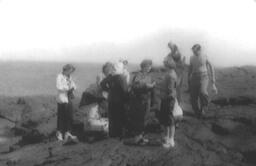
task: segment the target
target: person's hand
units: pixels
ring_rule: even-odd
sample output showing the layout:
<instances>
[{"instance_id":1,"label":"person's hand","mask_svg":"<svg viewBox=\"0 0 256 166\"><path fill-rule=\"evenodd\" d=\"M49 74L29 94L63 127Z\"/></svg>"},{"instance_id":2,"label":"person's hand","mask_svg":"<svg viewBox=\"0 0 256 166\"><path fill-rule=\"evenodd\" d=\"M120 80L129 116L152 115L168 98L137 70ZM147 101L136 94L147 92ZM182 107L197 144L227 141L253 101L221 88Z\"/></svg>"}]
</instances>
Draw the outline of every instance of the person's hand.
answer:
<instances>
[{"instance_id":1,"label":"person's hand","mask_svg":"<svg viewBox=\"0 0 256 166\"><path fill-rule=\"evenodd\" d=\"M105 91L104 92L103 90L102 95L106 100L108 97L108 93Z\"/></svg>"},{"instance_id":2,"label":"person's hand","mask_svg":"<svg viewBox=\"0 0 256 166\"><path fill-rule=\"evenodd\" d=\"M151 83L147 83L146 85L148 88L152 88L157 84L155 82Z\"/></svg>"},{"instance_id":3,"label":"person's hand","mask_svg":"<svg viewBox=\"0 0 256 166\"><path fill-rule=\"evenodd\" d=\"M213 83L212 87L212 91L214 94L218 94L218 90L215 84Z\"/></svg>"}]
</instances>

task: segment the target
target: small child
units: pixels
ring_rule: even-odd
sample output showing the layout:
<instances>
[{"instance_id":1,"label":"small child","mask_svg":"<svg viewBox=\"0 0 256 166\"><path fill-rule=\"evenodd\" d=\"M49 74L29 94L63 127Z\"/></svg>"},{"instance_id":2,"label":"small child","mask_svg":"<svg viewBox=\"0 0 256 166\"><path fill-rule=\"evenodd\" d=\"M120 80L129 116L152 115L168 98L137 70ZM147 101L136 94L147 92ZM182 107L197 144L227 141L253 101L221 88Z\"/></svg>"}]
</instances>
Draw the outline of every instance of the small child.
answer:
<instances>
[{"instance_id":1,"label":"small child","mask_svg":"<svg viewBox=\"0 0 256 166\"><path fill-rule=\"evenodd\" d=\"M164 65L166 68L167 72L164 78L163 87L162 89L160 115L160 123L165 127L165 131L166 135L164 139L163 147L167 148L174 147L175 145L174 139L175 131L175 120L173 115L173 111L175 103L177 99L176 100L177 93L176 95L177 80L177 76L175 70L175 62L171 60L166 61L168 62L165 61Z\"/></svg>"}]
</instances>

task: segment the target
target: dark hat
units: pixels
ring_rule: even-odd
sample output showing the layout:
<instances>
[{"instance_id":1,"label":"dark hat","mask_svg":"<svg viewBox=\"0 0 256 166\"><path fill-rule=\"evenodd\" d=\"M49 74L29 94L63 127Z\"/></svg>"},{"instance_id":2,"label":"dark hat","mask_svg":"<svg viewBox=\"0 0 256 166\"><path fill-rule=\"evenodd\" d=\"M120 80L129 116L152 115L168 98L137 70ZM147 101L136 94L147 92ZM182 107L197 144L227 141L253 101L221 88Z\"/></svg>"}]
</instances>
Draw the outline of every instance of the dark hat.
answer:
<instances>
[{"instance_id":1,"label":"dark hat","mask_svg":"<svg viewBox=\"0 0 256 166\"><path fill-rule=\"evenodd\" d=\"M195 44L194 46L193 44L192 50L195 51L201 50L201 46L199 44Z\"/></svg>"},{"instance_id":2,"label":"dark hat","mask_svg":"<svg viewBox=\"0 0 256 166\"><path fill-rule=\"evenodd\" d=\"M141 63L141 65L140 63L141 68L148 66L152 66L153 63L152 60L148 59L144 59Z\"/></svg>"},{"instance_id":3,"label":"dark hat","mask_svg":"<svg viewBox=\"0 0 256 166\"><path fill-rule=\"evenodd\" d=\"M75 71L75 67L74 66L70 64L67 64L63 66L63 71L69 71L74 72Z\"/></svg>"}]
</instances>

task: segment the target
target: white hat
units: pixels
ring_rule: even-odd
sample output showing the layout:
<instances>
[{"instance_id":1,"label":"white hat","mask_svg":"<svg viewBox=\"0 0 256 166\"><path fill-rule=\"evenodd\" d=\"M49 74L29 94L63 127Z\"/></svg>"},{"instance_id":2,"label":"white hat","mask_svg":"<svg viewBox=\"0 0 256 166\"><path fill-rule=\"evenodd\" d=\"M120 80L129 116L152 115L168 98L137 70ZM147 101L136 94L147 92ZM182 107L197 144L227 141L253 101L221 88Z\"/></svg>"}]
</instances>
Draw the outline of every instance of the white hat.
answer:
<instances>
[{"instance_id":1,"label":"white hat","mask_svg":"<svg viewBox=\"0 0 256 166\"><path fill-rule=\"evenodd\" d=\"M124 70L124 64L121 62L116 62L114 65L114 74L123 74Z\"/></svg>"}]
</instances>

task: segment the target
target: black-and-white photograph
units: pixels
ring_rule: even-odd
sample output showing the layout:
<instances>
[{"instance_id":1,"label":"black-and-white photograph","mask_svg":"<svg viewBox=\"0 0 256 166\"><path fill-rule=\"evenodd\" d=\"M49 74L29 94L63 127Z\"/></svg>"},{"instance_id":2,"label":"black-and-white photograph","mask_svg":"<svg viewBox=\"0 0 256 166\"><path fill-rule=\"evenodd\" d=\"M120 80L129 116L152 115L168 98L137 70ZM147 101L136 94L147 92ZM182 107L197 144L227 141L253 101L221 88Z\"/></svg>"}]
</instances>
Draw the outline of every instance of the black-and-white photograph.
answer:
<instances>
[{"instance_id":1,"label":"black-and-white photograph","mask_svg":"<svg viewBox=\"0 0 256 166\"><path fill-rule=\"evenodd\" d=\"M239 166L256 166L256 160L256 0L251 0L0 0L0 166Z\"/></svg>"}]
</instances>

